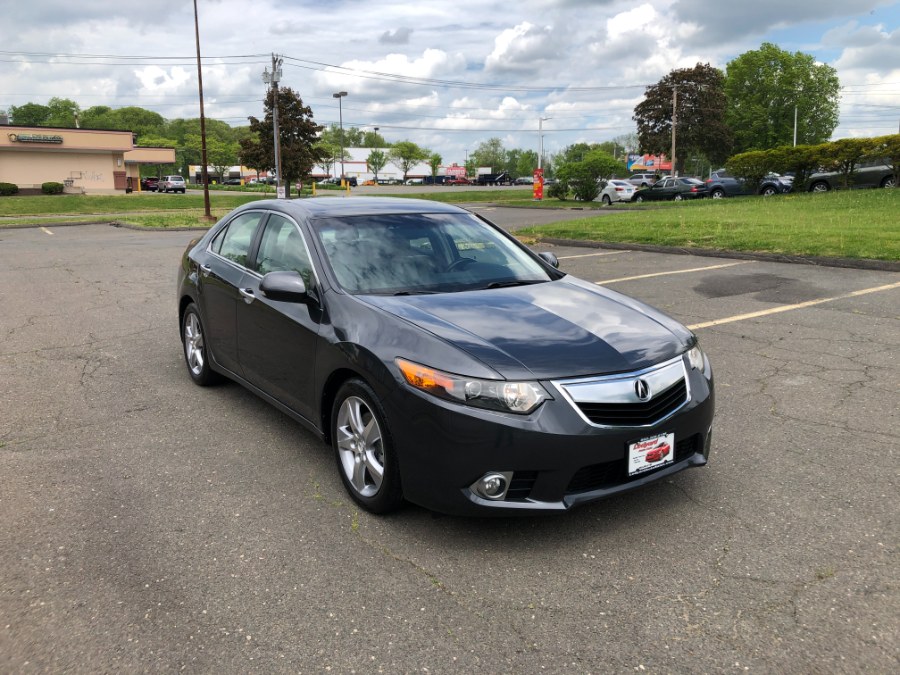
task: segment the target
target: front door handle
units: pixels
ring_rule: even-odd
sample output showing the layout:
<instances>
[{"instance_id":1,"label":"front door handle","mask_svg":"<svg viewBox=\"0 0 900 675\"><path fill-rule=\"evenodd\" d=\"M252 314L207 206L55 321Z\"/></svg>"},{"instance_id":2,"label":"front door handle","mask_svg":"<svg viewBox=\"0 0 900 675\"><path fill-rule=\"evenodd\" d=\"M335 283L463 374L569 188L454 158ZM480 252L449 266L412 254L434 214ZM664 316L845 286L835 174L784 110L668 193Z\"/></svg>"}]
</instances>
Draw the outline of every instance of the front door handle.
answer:
<instances>
[{"instance_id":1,"label":"front door handle","mask_svg":"<svg viewBox=\"0 0 900 675\"><path fill-rule=\"evenodd\" d=\"M255 296L252 290L248 288L243 290L243 288L238 290L243 297L246 304L250 304L255 300Z\"/></svg>"}]
</instances>

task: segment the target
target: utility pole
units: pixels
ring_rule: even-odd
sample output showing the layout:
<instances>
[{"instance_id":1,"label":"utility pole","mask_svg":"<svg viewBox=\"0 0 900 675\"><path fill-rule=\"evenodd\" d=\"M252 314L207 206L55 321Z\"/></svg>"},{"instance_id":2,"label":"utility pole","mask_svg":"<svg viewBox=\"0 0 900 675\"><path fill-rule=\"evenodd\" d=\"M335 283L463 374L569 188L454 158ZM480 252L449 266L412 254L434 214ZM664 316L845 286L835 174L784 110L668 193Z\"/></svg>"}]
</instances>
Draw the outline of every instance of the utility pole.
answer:
<instances>
[{"instance_id":1,"label":"utility pole","mask_svg":"<svg viewBox=\"0 0 900 675\"><path fill-rule=\"evenodd\" d=\"M270 74L267 68L262 75L263 82L271 85L273 103L272 107L273 119L273 138L275 162L276 180L276 196L282 183L281 157L280 148L280 136L278 120L278 84L282 75L282 68L283 59L272 53L272 71ZM284 195L287 195L287 187Z\"/></svg>"},{"instance_id":2,"label":"utility pole","mask_svg":"<svg viewBox=\"0 0 900 675\"><path fill-rule=\"evenodd\" d=\"M674 178L676 174L676 163L675 159L676 147L676 134L677 112L677 85L673 87L673 101L672 122L671 155L670 159L671 163L671 174Z\"/></svg>"},{"instance_id":3,"label":"utility pole","mask_svg":"<svg viewBox=\"0 0 900 675\"><path fill-rule=\"evenodd\" d=\"M202 164L201 179L203 184L204 198L204 216L206 220L212 220L208 183L207 155L206 134L201 64L197 0L194 0L195 33L197 60L200 112L201 144L201 160Z\"/></svg>"}]
</instances>

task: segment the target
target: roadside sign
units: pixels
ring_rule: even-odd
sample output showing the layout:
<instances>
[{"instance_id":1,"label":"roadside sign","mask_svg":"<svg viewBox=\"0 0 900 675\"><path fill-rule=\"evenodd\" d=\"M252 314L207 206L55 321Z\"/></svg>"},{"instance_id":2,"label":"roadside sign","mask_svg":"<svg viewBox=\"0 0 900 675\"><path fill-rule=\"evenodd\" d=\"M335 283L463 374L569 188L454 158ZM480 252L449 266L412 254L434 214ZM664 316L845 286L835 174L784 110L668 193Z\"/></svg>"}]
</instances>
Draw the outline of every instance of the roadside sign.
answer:
<instances>
[{"instance_id":1,"label":"roadside sign","mask_svg":"<svg viewBox=\"0 0 900 675\"><path fill-rule=\"evenodd\" d=\"M543 172L542 168L536 168L533 173L533 199L539 201L543 199Z\"/></svg>"},{"instance_id":2,"label":"roadside sign","mask_svg":"<svg viewBox=\"0 0 900 675\"><path fill-rule=\"evenodd\" d=\"M281 185L277 186L277 199L285 199L286 197L286 190L285 186Z\"/></svg>"}]
</instances>

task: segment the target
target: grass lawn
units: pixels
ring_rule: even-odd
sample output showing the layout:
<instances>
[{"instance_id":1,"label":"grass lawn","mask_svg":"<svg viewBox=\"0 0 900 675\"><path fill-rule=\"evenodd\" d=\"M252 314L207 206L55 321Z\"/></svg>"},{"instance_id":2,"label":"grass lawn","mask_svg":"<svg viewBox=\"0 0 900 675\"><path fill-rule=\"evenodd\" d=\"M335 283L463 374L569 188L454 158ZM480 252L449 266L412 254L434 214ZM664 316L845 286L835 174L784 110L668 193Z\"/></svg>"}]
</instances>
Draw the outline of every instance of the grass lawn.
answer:
<instances>
[{"instance_id":1,"label":"grass lawn","mask_svg":"<svg viewBox=\"0 0 900 675\"><path fill-rule=\"evenodd\" d=\"M0 197L0 217L52 215L66 214L71 215L126 213L146 211L173 210L177 211L195 209L203 211L204 203L202 194L179 194L134 193L126 195L45 195ZM263 198L263 194L210 193L210 199L212 208L231 209L247 202Z\"/></svg>"},{"instance_id":2,"label":"grass lawn","mask_svg":"<svg viewBox=\"0 0 900 675\"><path fill-rule=\"evenodd\" d=\"M794 194L768 198L752 197L674 203L663 208L615 208L620 212L543 226L517 230L517 234L543 237L680 247L694 247L724 250L767 252L793 255L900 260L900 189L880 189Z\"/></svg>"}]
</instances>

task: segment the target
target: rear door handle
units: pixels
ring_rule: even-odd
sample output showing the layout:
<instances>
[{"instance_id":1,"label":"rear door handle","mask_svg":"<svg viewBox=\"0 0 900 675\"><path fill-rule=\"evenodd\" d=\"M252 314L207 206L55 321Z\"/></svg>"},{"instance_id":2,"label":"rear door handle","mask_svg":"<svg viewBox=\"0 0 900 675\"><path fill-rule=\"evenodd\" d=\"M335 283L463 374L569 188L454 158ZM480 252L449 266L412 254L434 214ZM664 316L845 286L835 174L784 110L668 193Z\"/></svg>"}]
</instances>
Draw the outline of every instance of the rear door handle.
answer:
<instances>
[{"instance_id":1,"label":"rear door handle","mask_svg":"<svg viewBox=\"0 0 900 675\"><path fill-rule=\"evenodd\" d=\"M200 267L201 274L204 276L208 276L212 271L212 269L210 265L206 264L201 264Z\"/></svg>"},{"instance_id":2,"label":"rear door handle","mask_svg":"<svg viewBox=\"0 0 900 675\"><path fill-rule=\"evenodd\" d=\"M239 289L240 294L243 296L245 303L250 304L255 300L255 296L251 288L245 289L241 288L243 289Z\"/></svg>"}]
</instances>

